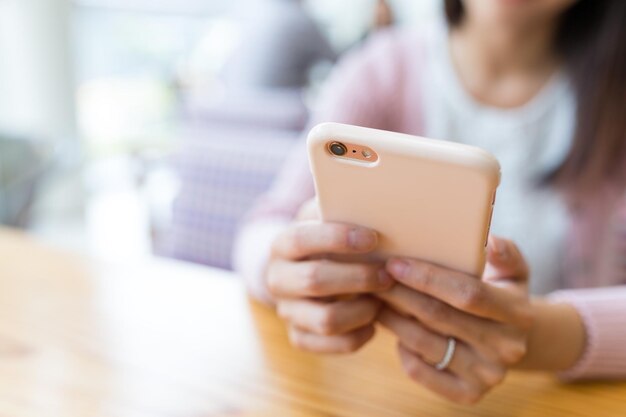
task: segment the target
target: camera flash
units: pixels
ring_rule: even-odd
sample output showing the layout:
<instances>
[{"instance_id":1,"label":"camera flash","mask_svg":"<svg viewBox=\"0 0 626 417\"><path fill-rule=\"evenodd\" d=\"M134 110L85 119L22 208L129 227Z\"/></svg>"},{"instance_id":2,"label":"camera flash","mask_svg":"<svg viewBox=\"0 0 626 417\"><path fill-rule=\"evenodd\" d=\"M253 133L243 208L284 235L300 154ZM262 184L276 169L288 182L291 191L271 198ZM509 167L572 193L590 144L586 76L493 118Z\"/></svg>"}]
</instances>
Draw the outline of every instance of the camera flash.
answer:
<instances>
[{"instance_id":1,"label":"camera flash","mask_svg":"<svg viewBox=\"0 0 626 417\"><path fill-rule=\"evenodd\" d=\"M367 158L368 159L372 157L372 155L370 151L368 150L363 150L362 153L363 157Z\"/></svg>"}]
</instances>

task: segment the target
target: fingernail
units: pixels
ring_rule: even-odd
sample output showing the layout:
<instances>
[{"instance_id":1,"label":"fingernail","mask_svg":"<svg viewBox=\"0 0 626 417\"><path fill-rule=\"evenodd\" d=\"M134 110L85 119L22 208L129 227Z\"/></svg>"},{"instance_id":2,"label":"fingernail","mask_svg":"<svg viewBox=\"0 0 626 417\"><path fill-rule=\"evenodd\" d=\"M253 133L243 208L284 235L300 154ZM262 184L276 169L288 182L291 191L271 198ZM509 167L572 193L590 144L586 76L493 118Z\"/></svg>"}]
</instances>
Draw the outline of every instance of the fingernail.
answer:
<instances>
[{"instance_id":1,"label":"fingernail","mask_svg":"<svg viewBox=\"0 0 626 417\"><path fill-rule=\"evenodd\" d=\"M503 240L495 239L495 246L498 257L502 260L506 260L507 259L509 254L507 242Z\"/></svg>"},{"instance_id":2,"label":"fingernail","mask_svg":"<svg viewBox=\"0 0 626 417\"><path fill-rule=\"evenodd\" d=\"M389 273L390 271L393 276L399 277L403 277L406 273L409 267L408 263L402 260L398 259L393 259L389 261L388 265Z\"/></svg>"},{"instance_id":3,"label":"fingernail","mask_svg":"<svg viewBox=\"0 0 626 417\"><path fill-rule=\"evenodd\" d=\"M381 268L378 272L378 276L379 282L383 287L386 287L390 285L394 282L393 278L386 270L382 269Z\"/></svg>"},{"instance_id":4,"label":"fingernail","mask_svg":"<svg viewBox=\"0 0 626 417\"><path fill-rule=\"evenodd\" d=\"M355 228L350 230L348 236L348 242L351 247L357 250L364 250L371 249L376 245L377 239L376 234L372 231L365 229L359 228Z\"/></svg>"}]
</instances>

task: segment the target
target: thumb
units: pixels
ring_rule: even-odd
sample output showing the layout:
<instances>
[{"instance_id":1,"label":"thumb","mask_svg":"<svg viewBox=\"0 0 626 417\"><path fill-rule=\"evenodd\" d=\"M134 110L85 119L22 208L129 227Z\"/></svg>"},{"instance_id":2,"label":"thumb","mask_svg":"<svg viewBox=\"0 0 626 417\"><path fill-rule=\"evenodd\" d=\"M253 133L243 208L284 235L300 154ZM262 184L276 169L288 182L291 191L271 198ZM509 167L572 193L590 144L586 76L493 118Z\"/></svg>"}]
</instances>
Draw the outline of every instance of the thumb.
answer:
<instances>
[{"instance_id":1,"label":"thumb","mask_svg":"<svg viewBox=\"0 0 626 417\"><path fill-rule=\"evenodd\" d=\"M506 280L508 281L527 282L529 273L527 263L516 244L509 240L490 235L488 240L487 257L487 268L485 274L484 279L490 281Z\"/></svg>"}]
</instances>

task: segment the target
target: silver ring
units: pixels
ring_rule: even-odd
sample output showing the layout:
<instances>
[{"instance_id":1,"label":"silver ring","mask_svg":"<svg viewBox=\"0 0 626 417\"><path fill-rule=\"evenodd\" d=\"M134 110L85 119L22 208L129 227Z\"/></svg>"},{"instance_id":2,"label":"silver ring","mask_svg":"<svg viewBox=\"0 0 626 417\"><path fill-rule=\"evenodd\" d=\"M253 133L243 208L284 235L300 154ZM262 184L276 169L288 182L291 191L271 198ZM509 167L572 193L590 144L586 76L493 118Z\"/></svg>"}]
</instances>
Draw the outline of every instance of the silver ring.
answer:
<instances>
[{"instance_id":1,"label":"silver ring","mask_svg":"<svg viewBox=\"0 0 626 417\"><path fill-rule=\"evenodd\" d=\"M442 360L438 363L434 365L436 370L442 371L446 369L450 364L453 358L456 348L456 339L452 337L449 337L448 340L446 351Z\"/></svg>"}]
</instances>

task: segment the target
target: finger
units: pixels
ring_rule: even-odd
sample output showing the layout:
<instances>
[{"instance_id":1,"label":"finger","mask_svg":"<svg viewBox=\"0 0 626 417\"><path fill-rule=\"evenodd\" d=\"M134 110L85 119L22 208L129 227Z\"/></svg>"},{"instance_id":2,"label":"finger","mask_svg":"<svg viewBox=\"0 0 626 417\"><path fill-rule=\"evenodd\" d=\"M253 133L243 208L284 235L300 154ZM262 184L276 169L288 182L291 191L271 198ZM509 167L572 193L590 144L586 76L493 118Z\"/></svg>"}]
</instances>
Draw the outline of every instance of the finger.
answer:
<instances>
[{"instance_id":1,"label":"finger","mask_svg":"<svg viewBox=\"0 0 626 417\"><path fill-rule=\"evenodd\" d=\"M401 285L396 285L389 290L376 293L376 297L382 300L395 311L409 318L413 318L435 332L453 336L468 343L480 349L484 345L488 346L492 345L495 339L507 335L505 326L493 321L464 313L441 301Z\"/></svg>"},{"instance_id":2,"label":"finger","mask_svg":"<svg viewBox=\"0 0 626 417\"><path fill-rule=\"evenodd\" d=\"M402 285L396 285L388 291L377 293L376 297L381 299L395 310L405 314L416 319L429 329L438 333L452 336L468 344L481 356L492 361L506 363L516 363L525 353L525 345L516 332L517 328L464 313L449 305L424 294L417 292Z\"/></svg>"},{"instance_id":3,"label":"finger","mask_svg":"<svg viewBox=\"0 0 626 417\"><path fill-rule=\"evenodd\" d=\"M381 324L395 334L403 346L419 356L429 363L434 364L439 363L444 356L448 343L447 338L433 332L427 329L414 320L400 315L389 309L383 309L378 319ZM458 345L456 351L448 368L454 373L458 374L462 372L459 366L459 354L464 355L466 352L461 353Z\"/></svg>"},{"instance_id":4,"label":"finger","mask_svg":"<svg viewBox=\"0 0 626 417\"><path fill-rule=\"evenodd\" d=\"M341 335L335 335L327 336L310 333L293 326L289 327L289 338L292 345L302 350L317 353L334 353L341 354L354 352L360 348L372 338L375 332L374 326L370 325L356 330L352 332Z\"/></svg>"},{"instance_id":5,"label":"finger","mask_svg":"<svg viewBox=\"0 0 626 417\"><path fill-rule=\"evenodd\" d=\"M528 280L529 272L528 266L518 247L511 241L490 235L488 241L487 260L489 267L490 273L484 275L484 278L491 281L502 280L511 280L519 282L525 282Z\"/></svg>"},{"instance_id":6,"label":"finger","mask_svg":"<svg viewBox=\"0 0 626 417\"><path fill-rule=\"evenodd\" d=\"M337 223L324 223L313 221L308 221L295 224L277 237L272 247L272 254L277 257L295 260L315 255L331 253L345 254L366 253L371 251L377 246L377 236L375 232L365 228Z\"/></svg>"},{"instance_id":7,"label":"finger","mask_svg":"<svg viewBox=\"0 0 626 417\"><path fill-rule=\"evenodd\" d=\"M450 305L462 311L493 320L505 322L516 322L519 317L525 310L515 308L520 302L520 297L526 294L514 292L491 285L469 275L421 261L405 259L392 259L387 262L387 271L398 281L410 288L429 295Z\"/></svg>"},{"instance_id":8,"label":"finger","mask_svg":"<svg viewBox=\"0 0 626 417\"><path fill-rule=\"evenodd\" d=\"M400 315L389 309L383 309L378 319L382 325L394 333L405 348L418 355L428 363L435 364L442 360L448 347L448 338L433 332L414 320ZM503 367L488 362L463 343L457 340L455 352L447 369L452 373L474 383L492 386L501 383L505 375Z\"/></svg>"},{"instance_id":9,"label":"finger","mask_svg":"<svg viewBox=\"0 0 626 417\"><path fill-rule=\"evenodd\" d=\"M302 205L295 219L302 221L311 220L317 220L320 218L319 207L316 199L311 199Z\"/></svg>"},{"instance_id":10,"label":"finger","mask_svg":"<svg viewBox=\"0 0 626 417\"><path fill-rule=\"evenodd\" d=\"M401 361L404 368L408 375L415 381L434 392L439 394L452 401L463 404L474 404L483 396L483 391L478 387L471 386L458 377L446 372L439 371L427 363L401 344L399 344L398 349Z\"/></svg>"},{"instance_id":11,"label":"finger","mask_svg":"<svg viewBox=\"0 0 626 417\"><path fill-rule=\"evenodd\" d=\"M278 314L292 325L308 332L323 335L335 335L349 332L372 323L378 314L380 307L380 301L370 297L359 297L352 300L339 301L326 303L319 301L300 299L279 300L277 304Z\"/></svg>"},{"instance_id":12,"label":"finger","mask_svg":"<svg viewBox=\"0 0 626 417\"><path fill-rule=\"evenodd\" d=\"M319 297L372 292L388 289L394 282L379 266L371 264L351 264L322 260L300 262L280 261L272 262L267 272L267 280L268 288L274 297L282 298Z\"/></svg>"}]
</instances>

